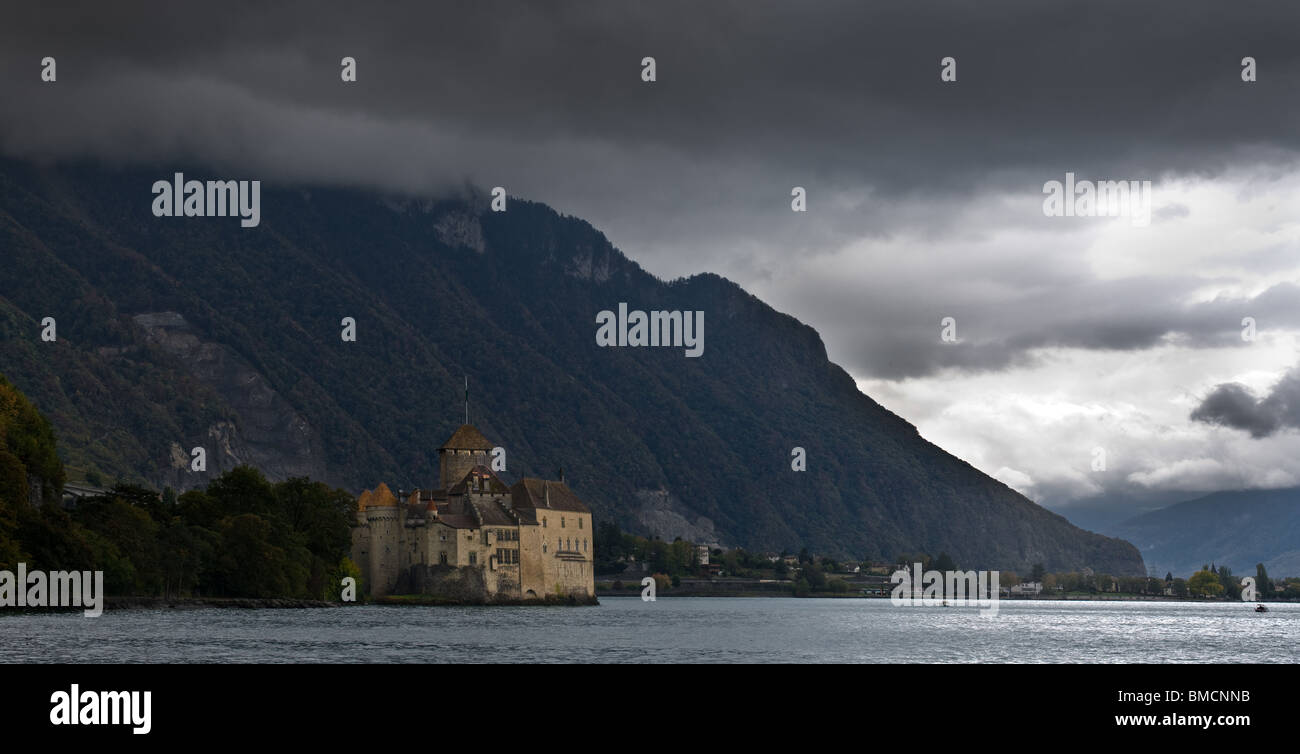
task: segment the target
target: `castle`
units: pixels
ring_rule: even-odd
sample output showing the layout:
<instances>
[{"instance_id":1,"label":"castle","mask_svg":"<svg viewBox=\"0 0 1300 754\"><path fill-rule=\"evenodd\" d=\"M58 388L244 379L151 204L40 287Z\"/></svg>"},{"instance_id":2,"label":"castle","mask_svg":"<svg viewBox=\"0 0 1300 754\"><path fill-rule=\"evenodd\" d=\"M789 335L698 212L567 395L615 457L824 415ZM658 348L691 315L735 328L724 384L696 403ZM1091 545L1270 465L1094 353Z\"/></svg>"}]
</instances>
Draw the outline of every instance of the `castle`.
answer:
<instances>
[{"instance_id":1,"label":"castle","mask_svg":"<svg viewBox=\"0 0 1300 754\"><path fill-rule=\"evenodd\" d=\"M393 594L426 594L464 602L521 601L555 599L594 601L592 512L562 481L525 478L508 487L489 467L493 446L476 427L465 423L439 449L439 489L414 491L400 501L384 483L359 495L356 521L352 528L352 559L361 569L362 583L372 597Z\"/></svg>"}]
</instances>

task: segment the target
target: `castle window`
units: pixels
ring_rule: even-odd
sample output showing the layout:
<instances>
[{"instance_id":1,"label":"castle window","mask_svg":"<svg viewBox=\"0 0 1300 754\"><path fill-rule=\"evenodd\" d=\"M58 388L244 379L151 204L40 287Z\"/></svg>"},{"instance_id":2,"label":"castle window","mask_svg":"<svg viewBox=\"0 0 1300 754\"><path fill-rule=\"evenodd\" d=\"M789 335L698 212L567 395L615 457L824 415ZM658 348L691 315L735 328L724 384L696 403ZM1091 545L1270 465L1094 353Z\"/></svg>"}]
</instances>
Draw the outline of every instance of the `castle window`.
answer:
<instances>
[{"instance_id":1,"label":"castle window","mask_svg":"<svg viewBox=\"0 0 1300 754\"><path fill-rule=\"evenodd\" d=\"M566 523L564 518L562 516L561 520L561 524L562 528L565 528Z\"/></svg>"},{"instance_id":2,"label":"castle window","mask_svg":"<svg viewBox=\"0 0 1300 754\"><path fill-rule=\"evenodd\" d=\"M471 552L469 555L469 565L477 565L477 553Z\"/></svg>"},{"instance_id":3,"label":"castle window","mask_svg":"<svg viewBox=\"0 0 1300 754\"><path fill-rule=\"evenodd\" d=\"M580 517L578 520L578 525L579 529L583 529L583 521Z\"/></svg>"},{"instance_id":4,"label":"castle window","mask_svg":"<svg viewBox=\"0 0 1300 754\"><path fill-rule=\"evenodd\" d=\"M584 552L588 551L588 541L585 537L583 541L583 546Z\"/></svg>"},{"instance_id":5,"label":"castle window","mask_svg":"<svg viewBox=\"0 0 1300 754\"><path fill-rule=\"evenodd\" d=\"M542 549L542 550L544 554L548 551L548 547L547 543L543 542Z\"/></svg>"},{"instance_id":6,"label":"castle window","mask_svg":"<svg viewBox=\"0 0 1300 754\"><path fill-rule=\"evenodd\" d=\"M447 554L446 552L439 552L439 561L441 565L446 565L448 561Z\"/></svg>"},{"instance_id":7,"label":"castle window","mask_svg":"<svg viewBox=\"0 0 1300 754\"><path fill-rule=\"evenodd\" d=\"M547 518L543 516L542 524L543 528L547 528Z\"/></svg>"}]
</instances>

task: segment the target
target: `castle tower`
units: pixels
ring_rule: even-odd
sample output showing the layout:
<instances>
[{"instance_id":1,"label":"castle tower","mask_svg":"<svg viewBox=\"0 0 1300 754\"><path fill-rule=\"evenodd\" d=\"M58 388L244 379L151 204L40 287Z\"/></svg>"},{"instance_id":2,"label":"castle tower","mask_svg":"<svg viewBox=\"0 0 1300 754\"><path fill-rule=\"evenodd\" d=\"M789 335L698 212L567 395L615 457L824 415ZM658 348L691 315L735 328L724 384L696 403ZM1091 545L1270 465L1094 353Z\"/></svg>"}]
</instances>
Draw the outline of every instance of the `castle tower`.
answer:
<instances>
[{"instance_id":1,"label":"castle tower","mask_svg":"<svg viewBox=\"0 0 1300 754\"><path fill-rule=\"evenodd\" d=\"M381 483L373 492L364 492L359 501L359 513L365 518L367 531L368 561L362 568L371 596L381 596L389 593L396 583L400 570L400 533L401 527L398 510L398 501L385 484Z\"/></svg>"},{"instance_id":2,"label":"castle tower","mask_svg":"<svg viewBox=\"0 0 1300 754\"><path fill-rule=\"evenodd\" d=\"M477 465L490 466L490 454L493 446L479 430L470 424L465 424L460 427L443 446L438 449L440 473L439 485L442 490L449 489L457 483Z\"/></svg>"}]
</instances>

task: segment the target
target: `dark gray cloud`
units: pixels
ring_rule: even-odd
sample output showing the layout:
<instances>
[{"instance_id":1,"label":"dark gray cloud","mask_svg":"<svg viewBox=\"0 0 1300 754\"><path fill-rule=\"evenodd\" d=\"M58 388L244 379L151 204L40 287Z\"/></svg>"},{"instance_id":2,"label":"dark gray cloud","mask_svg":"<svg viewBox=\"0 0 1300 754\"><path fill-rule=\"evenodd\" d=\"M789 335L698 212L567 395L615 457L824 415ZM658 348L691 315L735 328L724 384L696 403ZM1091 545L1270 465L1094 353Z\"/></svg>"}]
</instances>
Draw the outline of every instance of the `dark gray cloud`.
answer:
<instances>
[{"instance_id":1,"label":"dark gray cloud","mask_svg":"<svg viewBox=\"0 0 1300 754\"><path fill-rule=\"evenodd\" d=\"M56 152L84 144L87 129L126 131L131 118L88 94L114 82L143 89L131 102L135 116L151 121L141 140L117 140L116 156L137 155L150 149L203 152L222 138L237 144L248 160L282 151L299 156L279 168L316 177L328 172L286 133L265 127L267 120L297 109L323 121L362 119L352 136L363 150L367 139L384 139L384 125L421 122L440 134L525 143L539 149L562 142L608 148L609 168L628 167L626 192L655 194L674 182L649 170L655 152L759 166L774 185L878 186L891 192L967 190L975 184L1074 170L1100 177L1220 171L1239 149L1295 148L1300 141L1300 48L1293 43L1300 5L1270 2L985 2L937 1L918 3L813 2L475 3L322 4L110 5L27 3L10 10L3 33L4 87L23 106L4 109L4 144L15 151ZM37 83L37 60L48 53L61 61L57 89ZM191 140L183 132L204 109L224 110L216 127ZM336 75L342 54L359 59L360 83L345 88ZM657 57L660 81L644 86L637 76L642 55ZM1239 60L1247 54L1259 59L1259 82L1242 86ZM767 201L768 186L713 186L743 194L739 201ZM958 58L958 83L939 83L939 59ZM688 203L705 193L678 183L675 191ZM404 154L412 145L398 141L384 146ZM232 103L222 88L237 90L243 101ZM69 117L93 109L91 122ZM165 84L182 83L188 96ZM338 179L357 177L345 167Z\"/></svg>"},{"instance_id":2,"label":"dark gray cloud","mask_svg":"<svg viewBox=\"0 0 1300 754\"><path fill-rule=\"evenodd\" d=\"M893 396L900 414L938 430L987 471L1032 477L1034 494L1063 500L1118 490L1143 498L1153 490L1296 484L1296 408L1293 375L1261 399L1233 385L1215 388L1195 418L1274 436L1267 444L1186 421L1189 404L1170 399L1280 362L1247 357L1278 349L1300 326L1295 201L1300 150L1300 3L1271 0L921 0L898 2L756 0L561 2L302 2L8 4L0 27L0 154L31 158L205 164L223 176L342 184L421 194L497 185L591 221L632 257L663 278L711 270L726 275L823 332L832 358ZM1083 178L1212 183L1240 193L1227 197L1180 190L1154 199L1151 227L1123 239L1097 224L1042 217L1040 187L1068 172ZM1114 448L1109 477L1087 471L1093 445ZM1044 374L1075 387L1036 409ZM1191 348L1241 356L1213 374ZM1262 339L1249 351L1239 337L1242 317L1255 317ZM337 76L343 55L358 59L359 82L345 86ZM808 189L808 213L789 212L791 186ZM39 82L39 60L57 57L59 82ZM939 341L943 316L957 318L959 343ZM958 82L939 82L940 59L957 58ZM640 82L642 57L656 57L659 81ZM1242 83L1240 60L1257 58L1258 82ZM997 372L994 388L976 384ZM1002 397L996 413L978 411Z\"/></svg>"},{"instance_id":3,"label":"dark gray cloud","mask_svg":"<svg viewBox=\"0 0 1300 754\"><path fill-rule=\"evenodd\" d=\"M1102 280L1073 252L1047 248L1031 256L987 256L902 279L894 259L825 277L793 278L783 264L818 264L820 255L855 240L918 234L936 245L1017 225L1068 235L1038 211L1038 187L1068 171L1092 178L1153 179L1170 175L1213 176L1245 164L1264 174L1295 162L1300 145L1300 46L1294 44L1300 3L1194 0L1160 3L935 0L921 3L745 2L387 3L378 8L348 3L90 4L25 3L9 10L0 39L0 151L35 158L93 157L114 161L192 160L265 180L334 182L418 193L497 185L590 220L651 271L667 276L714 270L747 284L780 283L767 296L843 346L833 355L860 375L913 377L947 367L988 371L1023 362L1040 346L1142 349L1176 336L1195 346L1222 342L1237 325L1232 302L1190 307L1186 296L1202 280L1187 270L1123 280ZM980 218L959 211L975 197L999 192L1027 194L1033 200ZM966 339L952 346L936 342L938 317L957 316ZM1297 250L1282 242L1251 264L1287 266ZM788 212L789 189L806 186L811 210L805 218ZM57 84L38 82L38 60L48 54L60 61ZM1155 223L1185 220L1188 206L1155 204ZM339 82L339 58L357 58L359 83ZM657 59L659 81L642 83L639 61L648 54ZM1240 82L1240 59L1257 58L1259 82ZM939 82L939 60L957 58L957 83ZM1278 306L1274 323L1296 324L1290 302Z\"/></svg>"},{"instance_id":4,"label":"dark gray cloud","mask_svg":"<svg viewBox=\"0 0 1300 754\"><path fill-rule=\"evenodd\" d=\"M1214 389L1191 415L1192 420L1225 426L1246 431L1256 438L1266 437L1287 429L1300 429L1300 370L1293 370L1286 375L1261 399L1246 387L1235 383L1221 384Z\"/></svg>"},{"instance_id":5,"label":"dark gray cloud","mask_svg":"<svg viewBox=\"0 0 1300 754\"><path fill-rule=\"evenodd\" d=\"M1012 293L997 297L963 284L963 279L924 281L865 299L847 288L842 291L823 290L819 299L811 289L791 292L791 298L809 300L806 309L816 320L832 323L823 331L836 344L845 367L856 373L891 379L923 376L943 367L971 371L995 371L1031 363L1037 349L1068 348L1127 351L1149 349L1168 342L1194 348L1249 348L1242 338L1242 318L1253 317L1264 332L1300 330L1300 286L1282 282L1253 297L1224 298L1189 305L1183 298L1194 282L1182 276L1096 281L1039 277L1031 290L1022 290L1030 284L1009 274L1001 278ZM958 343L941 341L940 320L947 315L956 319ZM837 312L853 312L853 317L838 318Z\"/></svg>"}]
</instances>

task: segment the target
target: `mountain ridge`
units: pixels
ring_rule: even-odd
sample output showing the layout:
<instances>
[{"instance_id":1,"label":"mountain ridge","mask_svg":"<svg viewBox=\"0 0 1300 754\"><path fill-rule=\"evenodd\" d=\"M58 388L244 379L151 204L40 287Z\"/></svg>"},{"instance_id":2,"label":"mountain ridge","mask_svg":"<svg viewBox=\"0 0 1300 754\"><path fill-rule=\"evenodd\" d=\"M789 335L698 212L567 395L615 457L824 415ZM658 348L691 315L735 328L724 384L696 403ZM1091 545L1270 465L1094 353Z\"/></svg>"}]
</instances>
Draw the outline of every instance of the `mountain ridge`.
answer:
<instances>
[{"instance_id":1,"label":"mountain ridge","mask_svg":"<svg viewBox=\"0 0 1300 754\"><path fill-rule=\"evenodd\" d=\"M1154 575L1187 575L1207 564L1226 565L1240 575L1254 575L1256 564L1263 563L1271 575L1280 576L1300 574L1300 487L1263 490L1230 490L1216 492L1133 517L1108 529L1108 533L1124 537L1138 546Z\"/></svg>"},{"instance_id":2,"label":"mountain ridge","mask_svg":"<svg viewBox=\"0 0 1300 754\"><path fill-rule=\"evenodd\" d=\"M1145 571L1135 547L1081 530L923 439L913 426L859 392L851 375L830 361L817 331L711 272L665 282L645 271L587 223L515 197L504 214L487 211L479 196L416 200L345 188L265 185L259 229L243 229L231 218L153 218L149 212L150 184L174 169L105 169L91 165L47 167L0 160L0 246L10 261L0 273L0 367L53 421L70 467L187 488L261 451L264 465L318 472L324 481L357 490L385 481L410 488L432 483L435 449L462 420L463 378L471 380L471 420L508 451L508 474L552 476L559 467L597 515L670 538L680 531L754 549L809 549L837 556L888 559L909 551L948 552L962 567L1093 569L1118 575ZM705 353L690 359L678 348L597 348L595 314L621 302L639 310L706 310ZM211 442L207 477L182 470L189 448ZM42 316L55 316L60 339L49 345L36 337ZM789 470L793 447L807 449L808 472ZM356 343L339 338L341 317L356 319Z\"/></svg>"}]
</instances>

